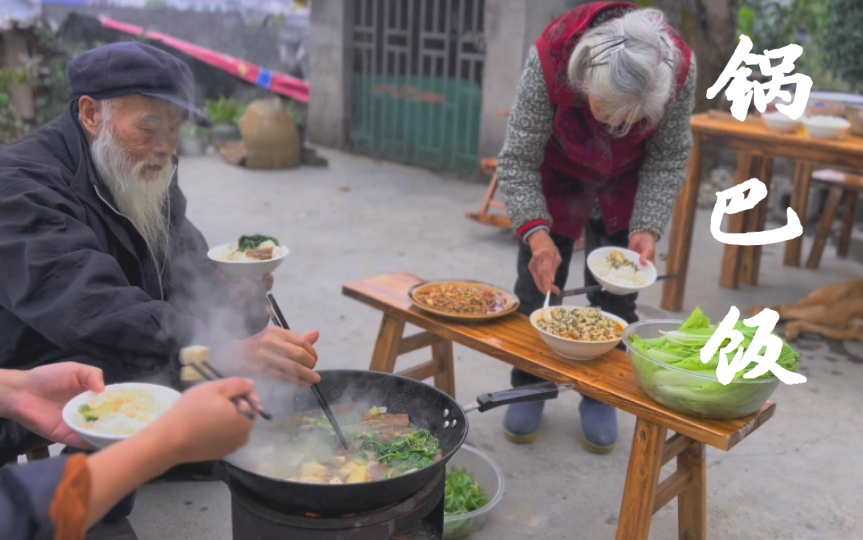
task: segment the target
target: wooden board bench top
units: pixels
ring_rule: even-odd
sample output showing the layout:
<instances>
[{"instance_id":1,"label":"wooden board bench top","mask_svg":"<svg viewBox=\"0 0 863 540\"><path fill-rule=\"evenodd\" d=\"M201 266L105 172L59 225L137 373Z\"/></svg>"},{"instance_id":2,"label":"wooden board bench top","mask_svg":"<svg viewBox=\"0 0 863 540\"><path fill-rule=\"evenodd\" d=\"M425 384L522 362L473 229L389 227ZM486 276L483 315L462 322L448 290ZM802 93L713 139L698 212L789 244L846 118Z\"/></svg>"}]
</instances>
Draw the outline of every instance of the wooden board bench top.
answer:
<instances>
[{"instance_id":1,"label":"wooden board bench top","mask_svg":"<svg viewBox=\"0 0 863 540\"><path fill-rule=\"evenodd\" d=\"M596 360L585 362L570 361L557 356L541 339L527 317L517 313L495 321L462 324L427 315L412 305L408 297L409 288L426 280L406 272L400 272L344 285L343 294L439 336L483 353L541 377L557 382L574 384L577 391L726 452L773 416L775 404L769 402L757 413L745 418L733 420L714 420L700 419L675 412L651 400L638 386L627 353L616 349Z\"/></svg>"}]
</instances>

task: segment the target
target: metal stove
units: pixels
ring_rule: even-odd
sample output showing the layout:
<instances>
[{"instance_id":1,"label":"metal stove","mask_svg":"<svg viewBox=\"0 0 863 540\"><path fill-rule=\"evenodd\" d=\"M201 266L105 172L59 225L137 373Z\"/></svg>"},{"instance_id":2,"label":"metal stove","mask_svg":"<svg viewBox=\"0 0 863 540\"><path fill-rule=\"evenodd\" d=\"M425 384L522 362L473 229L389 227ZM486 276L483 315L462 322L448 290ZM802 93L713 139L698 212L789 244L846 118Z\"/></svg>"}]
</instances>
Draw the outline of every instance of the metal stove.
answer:
<instances>
[{"instance_id":1,"label":"metal stove","mask_svg":"<svg viewBox=\"0 0 863 540\"><path fill-rule=\"evenodd\" d=\"M441 471L437 476L418 492L402 502L380 509L355 515L336 517L318 517L310 514L300 515L283 511L279 506L250 491L235 481L229 483L232 496L232 522L233 540L441 540L443 536L444 513L445 472Z\"/></svg>"}]
</instances>

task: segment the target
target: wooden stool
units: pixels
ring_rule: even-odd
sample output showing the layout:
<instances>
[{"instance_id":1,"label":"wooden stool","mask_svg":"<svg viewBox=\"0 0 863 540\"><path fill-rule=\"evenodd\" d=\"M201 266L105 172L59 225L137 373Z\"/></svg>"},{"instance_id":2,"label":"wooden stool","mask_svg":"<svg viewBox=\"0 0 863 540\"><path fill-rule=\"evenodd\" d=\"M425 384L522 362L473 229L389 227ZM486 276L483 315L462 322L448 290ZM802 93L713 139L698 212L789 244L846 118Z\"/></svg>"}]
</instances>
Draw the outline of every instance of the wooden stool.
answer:
<instances>
[{"instance_id":1,"label":"wooden stool","mask_svg":"<svg viewBox=\"0 0 863 540\"><path fill-rule=\"evenodd\" d=\"M501 202L493 200L495 194L498 187L498 180L497 171L498 161L495 157L481 160L481 168L484 173L493 175L486 196L479 212L470 212L466 214L468 218L479 222L503 228L512 229L512 223L506 216L497 214L490 214L489 208L505 209L505 204ZM584 232L581 236L575 243L575 250L584 250L586 241Z\"/></svg>"},{"instance_id":2,"label":"wooden stool","mask_svg":"<svg viewBox=\"0 0 863 540\"><path fill-rule=\"evenodd\" d=\"M470 212L466 214L467 218L486 224L507 229L511 229L512 225L507 216L499 214L493 214L489 212L489 208L494 208L504 210L505 206L503 202L493 200L498 186L498 180L497 171L498 161L495 157L481 160L481 168L484 173L492 175L492 179L482 205L479 212Z\"/></svg>"},{"instance_id":3,"label":"wooden stool","mask_svg":"<svg viewBox=\"0 0 863 540\"><path fill-rule=\"evenodd\" d=\"M854 221L858 193L863 190L863 177L830 169L815 171L812 175L812 180L819 185L829 188L828 196L817 230L814 243L806 265L809 269L817 269L830 234L840 206L844 197L844 204L842 212L842 221L839 240L837 246L837 255L841 258L847 258Z\"/></svg>"}]
</instances>

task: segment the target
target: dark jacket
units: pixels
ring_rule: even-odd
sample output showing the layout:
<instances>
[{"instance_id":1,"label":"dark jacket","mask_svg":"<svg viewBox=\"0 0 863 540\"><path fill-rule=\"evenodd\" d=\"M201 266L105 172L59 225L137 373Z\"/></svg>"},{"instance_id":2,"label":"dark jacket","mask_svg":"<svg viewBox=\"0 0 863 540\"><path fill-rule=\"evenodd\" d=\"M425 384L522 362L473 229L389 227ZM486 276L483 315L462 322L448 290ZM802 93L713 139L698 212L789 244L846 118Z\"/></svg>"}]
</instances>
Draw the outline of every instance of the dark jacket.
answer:
<instances>
[{"instance_id":1,"label":"dark jacket","mask_svg":"<svg viewBox=\"0 0 863 540\"><path fill-rule=\"evenodd\" d=\"M73 103L66 114L18 143L0 150L0 368L24 369L69 359L103 368L107 383L169 374L176 380L178 350L194 340L208 344L200 331L206 328L207 306L228 306L227 287L217 278L215 265L207 258L207 244L201 232L185 217L186 200L178 185L175 171L169 190L170 227L167 265L156 261L136 227L117 210L110 193L97 175L86 140L77 120L77 106ZM248 329L267 325L263 306L257 324L237 324L244 338ZM0 426L0 447L5 432Z\"/></svg>"},{"instance_id":2,"label":"dark jacket","mask_svg":"<svg viewBox=\"0 0 863 540\"><path fill-rule=\"evenodd\" d=\"M58 487L64 478L64 472L69 456L58 457L15 466L0 468L0 538L7 540L52 540L56 538L57 528L50 516L50 507L56 496Z\"/></svg>"}]
</instances>

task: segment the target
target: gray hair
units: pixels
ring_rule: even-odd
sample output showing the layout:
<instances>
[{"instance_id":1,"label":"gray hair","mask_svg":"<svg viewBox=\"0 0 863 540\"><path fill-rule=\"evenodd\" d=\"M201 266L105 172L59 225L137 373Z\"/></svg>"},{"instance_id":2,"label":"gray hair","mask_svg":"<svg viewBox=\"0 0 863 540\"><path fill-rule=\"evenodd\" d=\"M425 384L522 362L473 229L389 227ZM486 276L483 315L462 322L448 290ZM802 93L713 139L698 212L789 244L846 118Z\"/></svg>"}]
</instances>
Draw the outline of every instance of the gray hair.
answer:
<instances>
[{"instance_id":1,"label":"gray hair","mask_svg":"<svg viewBox=\"0 0 863 540\"><path fill-rule=\"evenodd\" d=\"M662 13L654 9L632 10L620 18L610 20L586 32L573 51L568 64L568 76L571 85L601 104L608 112L608 120L612 134L619 137L627 134L635 123L644 120L647 129L656 127L663 117L666 104L674 91L677 69L681 61L681 53L673 44L668 31L662 21Z\"/></svg>"}]
</instances>

